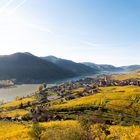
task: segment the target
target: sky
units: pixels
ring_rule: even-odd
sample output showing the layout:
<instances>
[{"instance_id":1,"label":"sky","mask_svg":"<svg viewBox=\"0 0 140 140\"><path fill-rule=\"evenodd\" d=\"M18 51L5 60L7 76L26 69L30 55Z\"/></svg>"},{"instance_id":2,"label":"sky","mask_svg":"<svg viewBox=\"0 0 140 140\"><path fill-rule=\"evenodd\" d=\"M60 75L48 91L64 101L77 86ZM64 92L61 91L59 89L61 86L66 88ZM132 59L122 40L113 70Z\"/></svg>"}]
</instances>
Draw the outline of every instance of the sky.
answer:
<instances>
[{"instance_id":1,"label":"sky","mask_svg":"<svg viewBox=\"0 0 140 140\"><path fill-rule=\"evenodd\" d=\"M93 62L99 64L112 64L116 66L128 65L135 64L140 64L140 54L139 56L140 48L140 0L0 0L0 55L11 54L17 52L29 52L35 55L40 56L44 56L53 55L62 58L73 60L77 62Z\"/></svg>"}]
</instances>

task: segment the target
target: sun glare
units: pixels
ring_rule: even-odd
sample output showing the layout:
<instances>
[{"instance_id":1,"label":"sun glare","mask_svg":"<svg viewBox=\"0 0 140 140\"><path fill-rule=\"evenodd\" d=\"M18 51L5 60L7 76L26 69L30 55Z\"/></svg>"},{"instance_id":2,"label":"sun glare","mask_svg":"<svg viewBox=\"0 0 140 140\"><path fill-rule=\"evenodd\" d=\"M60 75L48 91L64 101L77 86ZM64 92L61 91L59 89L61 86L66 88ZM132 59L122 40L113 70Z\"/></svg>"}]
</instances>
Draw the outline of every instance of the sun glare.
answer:
<instances>
[{"instance_id":1,"label":"sun glare","mask_svg":"<svg viewBox=\"0 0 140 140\"><path fill-rule=\"evenodd\" d=\"M24 43L29 41L30 37L32 37L31 31L30 30L27 26L25 16L24 18L20 12L20 14L15 10L20 6L21 6L24 1L22 1L14 6L14 8L12 5L12 8L8 6L14 2L10 0L2 7L0 7L0 45L1 53L2 53L6 54L11 53L19 49L20 48L21 52L24 45Z\"/></svg>"},{"instance_id":2,"label":"sun glare","mask_svg":"<svg viewBox=\"0 0 140 140\"><path fill-rule=\"evenodd\" d=\"M25 29L25 27L23 26L21 18L15 13L13 14L9 14L7 11L1 15L0 16L0 32L1 30L0 35L0 46L4 46L1 48L5 48L12 47L13 45L15 46L16 44L14 43L18 43L19 40L24 37Z\"/></svg>"},{"instance_id":3,"label":"sun glare","mask_svg":"<svg viewBox=\"0 0 140 140\"><path fill-rule=\"evenodd\" d=\"M30 18L26 15L21 12L23 11L20 11L21 8L26 1L27 0L21 0L17 1L10 0L6 2L8 3L4 3L2 7L1 4L1 0L0 3L0 50L1 48L0 54L6 54L13 53L18 51L22 52L26 51L30 51L37 45L35 44L41 44L37 42L43 38L39 37L40 36L44 34L42 33L52 34L52 32L49 28L42 26L42 24L40 20L35 18ZM41 32L42 34L39 33Z\"/></svg>"}]
</instances>

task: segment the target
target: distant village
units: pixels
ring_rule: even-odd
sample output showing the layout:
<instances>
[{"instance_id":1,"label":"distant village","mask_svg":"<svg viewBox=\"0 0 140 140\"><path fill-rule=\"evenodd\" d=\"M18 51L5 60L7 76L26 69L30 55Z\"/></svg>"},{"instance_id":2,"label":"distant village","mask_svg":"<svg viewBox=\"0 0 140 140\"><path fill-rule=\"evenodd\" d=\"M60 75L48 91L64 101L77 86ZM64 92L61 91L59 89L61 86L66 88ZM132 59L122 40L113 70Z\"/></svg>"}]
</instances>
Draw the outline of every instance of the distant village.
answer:
<instances>
[{"instance_id":1,"label":"distant village","mask_svg":"<svg viewBox=\"0 0 140 140\"><path fill-rule=\"evenodd\" d=\"M122 80L123 81L111 79L111 76L107 75L101 75L96 78L85 78L74 81L66 82L59 85L54 86L46 88L45 89L40 91L39 93L40 97L40 99L34 102L33 103L33 104L44 103L50 101L55 100L59 98L64 98L65 100L69 100L77 98L84 96L86 96L94 94L101 92L100 91L99 87L119 86L126 86L131 85L140 86L140 81L139 79L135 79L131 78L132 79ZM83 88L82 89L81 91L77 91L75 94L71 94L74 92L72 91L79 88ZM50 92L56 93L53 95L49 95L49 91Z\"/></svg>"},{"instance_id":2,"label":"distant village","mask_svg":"<svg viewBox=\"0 0 140 140\"><path fill-rule=\"evenodd\" d=\"M33 94L36 98L36 100L31 102L23 103L21 101L21 104L17 106L11 107L7 110L10 111L17 109L25 109L29 107L33 107L29 112L29 113L23 116L15 117L7 117L5 118L1 117L0 120L14 120L19 121L23 120L41 121L48 121L49 119L54 120L58 120L63 118L56 118L59 117L55 114L59 114L58 112L56 113L46 110L46 106L47 107L51 106L51 101L59 99L61 99L61 104L62 104L70 100L75 99L81 97L87 96L95 94L100 93L100 87L119 86L124 86L133 85L140 86L140 80L131 78L132 79L123 80L121 81L112 79L111 76L105 75L96 76L98 77L96 78L85 78L74 81L65 82L51 87L47 87L47 83L46 85L45 83L39 87L38 91ZM1 87L12 86L14 85L14 81L10 80L0 80L0 83ZM24 98L25 97L17 99L20 100ZM55 115L55 119L50 117L54 117ZM36 106L35 108L32 106ZM52 93L54 94L49 94ZM41 116L39 115L42 114Z\"/></svg>"},{"instance_id":3,"label":"distant village","mask_svg":"<svg viewBox=\"0 0 140 140\"><path fill-rule=\"evenodd\" d=\"M14 80L0 80L0 88L4 88L14 86L15 84Z\"/></svg>"}]
</instances>

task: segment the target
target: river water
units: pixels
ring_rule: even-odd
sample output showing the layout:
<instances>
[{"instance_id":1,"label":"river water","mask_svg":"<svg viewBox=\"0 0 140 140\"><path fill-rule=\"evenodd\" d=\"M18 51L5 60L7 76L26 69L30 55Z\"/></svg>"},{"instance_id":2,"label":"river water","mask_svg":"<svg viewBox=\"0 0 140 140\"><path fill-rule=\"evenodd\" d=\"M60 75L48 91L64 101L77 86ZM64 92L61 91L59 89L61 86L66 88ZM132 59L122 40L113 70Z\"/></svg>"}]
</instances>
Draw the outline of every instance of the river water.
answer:
<instances>
[{"instance_id":1,"label":"river water","mask_svg":"<svg viewBox=\"0 0 140 140\"><path fill-rule=\"evenodd\" d=\"M5 102L14 101L16 96L22 96L20 97L25 96L26 96L31 94L38 90L38 87L42 84L23 84L19 85L16 85L13 87L4 88L0 88L0 102L3 101ZM61 81L63 80L61 80L55 83L51 84L47 84L47 87L54 86L52 85L57 85L63 82L72 81L78 80L79 79L84 78L87 76L82 76L80 77L72 78ZM96 76L98 75L93 75L92 78Z\"/></svg>"},{"instance_id":2,"label":"river water","mask_svg":"<svg viewBox=\"0 0 140 140\"><path fill-rule=\"evenodd\" d=\"M21 85L17 85L13 87L4 88L0 88L0 101L2 101L6 102L15 100L15 97L18 96L26 96L35 92L35 90L36 92L39 86L39 84L23 84Z\"/></svg>"}]
</instances>

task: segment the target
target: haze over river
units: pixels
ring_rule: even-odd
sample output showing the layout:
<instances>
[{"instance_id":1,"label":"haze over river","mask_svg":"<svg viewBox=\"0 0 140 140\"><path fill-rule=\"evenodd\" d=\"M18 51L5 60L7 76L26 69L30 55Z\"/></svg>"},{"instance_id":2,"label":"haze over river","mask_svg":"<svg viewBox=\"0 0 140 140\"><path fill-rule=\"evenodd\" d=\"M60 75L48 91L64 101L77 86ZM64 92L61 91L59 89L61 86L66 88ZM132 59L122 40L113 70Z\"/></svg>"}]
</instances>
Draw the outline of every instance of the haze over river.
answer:
<instances>
[{"instance_id":1,"label":"haze over river","mask_svg":"<svg viewBox=\"0 0 140 140\"><path fill-rule=\"evenodd\" d=\"M3 102L11 101L15 100L15 97L18 96L26 96L30 94L35 92L35 90L36 92L40 84L23 84L21 85L16 85L13 87L4 88L0 88L0 101L5 101Z\"/></svg>"},{"instance_id":2,"label":"haze over river","mask_svg":"<svg viewBox=\"0 0 140 140\"><path fill-rule=\"evenodd\" d=\"M42 84L23 84L19 85L16 85L12 87L2 88L0 88L0 102L3 101L5 102L14 101L16 96L22 96L20 97L25 96L26 96L31 94L38 90L38 87ZM59 83L68 81L74 79L73 77L72 79L61 81L63 80L61 80L56 83L51 84L47 84L47 87L53 86L59 84Z\"/></svg>"},{"instance_id":3,"label":"haze over river","mask_svg":"<svg viewBox=\"0 0 140 140\"><path fill-rule=\"evenodd\" d=\"M22 84L20 85L16 85L12 87L4 88L0 88L0 101L8 102L9 101L14 101L16 96L26 96L31 94L38 90L38 87L42 84ZM84 78L87 76L79 76L81 77L70 78L65 80L61 80L55 83L49 84L47 84L47 88L48 87L60 84L60 83L65 82L78 80L82 78ZM98 75L92 75L94 76L90 76L93 78L97 76ZM89 75L88 77L90 77Z\"/></svg>"}]
</instances>

